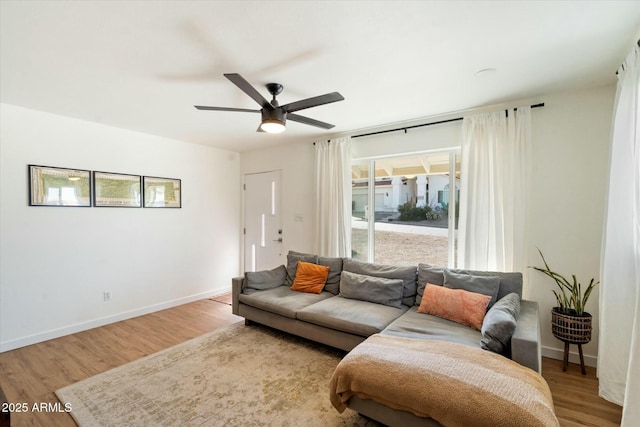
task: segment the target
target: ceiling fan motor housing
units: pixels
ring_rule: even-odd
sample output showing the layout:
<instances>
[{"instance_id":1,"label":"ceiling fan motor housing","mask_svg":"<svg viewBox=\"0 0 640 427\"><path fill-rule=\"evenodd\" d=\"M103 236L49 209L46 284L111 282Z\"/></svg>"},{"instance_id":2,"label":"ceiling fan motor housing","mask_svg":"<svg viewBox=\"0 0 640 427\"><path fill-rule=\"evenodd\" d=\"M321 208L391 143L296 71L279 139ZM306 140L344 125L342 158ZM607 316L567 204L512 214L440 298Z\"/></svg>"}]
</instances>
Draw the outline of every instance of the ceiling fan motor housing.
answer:
<instances>
[{"instance_id":1,"label":"ceiling fan motor housing","mask_svg":"<svg viewBox=\"0 0 640 427\"><path fill-rule=\"evenodd\" d=\"M262 122L269 121L278 121L285 125L287 113L281 108L276 108L272 110L265 108L261 109L262 118Z\"/></svg>"}]
</instances>

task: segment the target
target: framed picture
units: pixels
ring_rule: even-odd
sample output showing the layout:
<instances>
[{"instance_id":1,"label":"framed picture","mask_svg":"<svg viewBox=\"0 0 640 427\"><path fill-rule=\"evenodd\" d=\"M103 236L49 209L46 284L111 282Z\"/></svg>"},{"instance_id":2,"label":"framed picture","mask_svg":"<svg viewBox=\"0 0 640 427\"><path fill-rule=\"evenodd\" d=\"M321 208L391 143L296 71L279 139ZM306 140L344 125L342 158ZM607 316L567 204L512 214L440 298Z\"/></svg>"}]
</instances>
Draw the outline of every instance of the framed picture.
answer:
<instances>
[{"instance_id":1,"label":"framed picture","mask_svg":"<svg viewBox=\"0 0 640 427\"><path fill-rule=\"evenodd\" d=\"M141 176L125 174L93 171L93 202L95 207L141 207Z\"/></svg>"},{"instance_id":2,"label":"framed picture","mask_svg":"<svg viewBox=\"0 0 640 427\"><path fill-rule=\"evenodd\" d=\"M85 170L53 167L34 165L28 165L29 183L29 206L36 206L91 207L91 171Z\"/></svg>"},{"instance_id":3,"label":"framed picture","mask_svg":"<svg viewBox=\"0 0 640 427\"><path fill-rule=\"evenodd\" d=\"M144 196L144 208L181 208L181 179L176 179L144 176L143 180Z\"/></svg>"}]
</instances>

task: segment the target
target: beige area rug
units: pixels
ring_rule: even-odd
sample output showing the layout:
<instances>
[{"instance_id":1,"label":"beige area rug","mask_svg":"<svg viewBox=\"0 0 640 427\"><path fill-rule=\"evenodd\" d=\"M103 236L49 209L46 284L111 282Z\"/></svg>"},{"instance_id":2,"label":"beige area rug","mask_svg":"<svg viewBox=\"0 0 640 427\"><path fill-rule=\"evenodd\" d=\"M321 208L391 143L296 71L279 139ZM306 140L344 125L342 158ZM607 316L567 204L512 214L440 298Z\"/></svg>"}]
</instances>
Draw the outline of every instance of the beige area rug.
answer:
<instances>
[{"instance_id":1,"label":"beige area rug","mask_svg":"<svg viewBox=\"0 0 640 427\"><path fill-rule=\"evenodd\" d=\"M340 415L329 402L329 380L343 353L339 351L260 326L249 326L239 323L223 329L210 333L55 391L61 402L72 404L71 415L81 427L94 426L332 426L377 426L378 424L359 415L349 409Z\"/></svg>"}]
</instances>

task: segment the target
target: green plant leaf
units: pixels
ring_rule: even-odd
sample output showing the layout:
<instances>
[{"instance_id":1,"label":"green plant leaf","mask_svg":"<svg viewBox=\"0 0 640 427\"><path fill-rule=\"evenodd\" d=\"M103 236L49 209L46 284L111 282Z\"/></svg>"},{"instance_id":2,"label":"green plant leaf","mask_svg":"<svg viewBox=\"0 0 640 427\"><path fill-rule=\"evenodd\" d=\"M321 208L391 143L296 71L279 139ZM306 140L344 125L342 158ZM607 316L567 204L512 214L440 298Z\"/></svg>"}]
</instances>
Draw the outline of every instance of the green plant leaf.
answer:
<instances>
[{"instance_id":1,"label":"green plant leaf","mask_svg":"<svg viewBox=\"0 0 640 427\"><path fill-rule=\"evenodd\" d=\"M556 299L560 311L564 313L568 313L573 309L577 315L583 315L586 305L593 288L600 282L592 278L583 293L582 285L578 280L575 274L571 274L571 283L567 278L551 269L544 256L541 250L538 247L537 249L543 261L544 268L532 266L529 267L544 274L554 280L558 287L558 291L552 290Z\"/></svg>"}]
</instances>

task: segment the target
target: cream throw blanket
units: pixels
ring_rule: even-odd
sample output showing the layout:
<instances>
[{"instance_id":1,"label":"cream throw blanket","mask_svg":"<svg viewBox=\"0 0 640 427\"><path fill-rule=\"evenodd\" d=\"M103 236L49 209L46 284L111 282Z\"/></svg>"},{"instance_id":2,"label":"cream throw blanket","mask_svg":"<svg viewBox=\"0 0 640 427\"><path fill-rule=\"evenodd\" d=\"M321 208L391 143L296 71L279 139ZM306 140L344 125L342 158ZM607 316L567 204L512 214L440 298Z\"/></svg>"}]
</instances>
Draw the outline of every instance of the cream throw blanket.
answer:
<instances>
[{"instance_id":1,"label":"cream throw blanket","mask_svg":"<svg viewBox=\"0 0 640 427\"><path fill-rule=\"evenodd\" d=\"M370 399L395 409L407 411L421 417L430 417L446 427L461 426L513 427L520 426L559 426L548 385L538 373L497 354L454 343L414 339L375 334L349 353L337 366L330 383L330 398L333 405L339 412L343 412L350 397L355 395L361 398Z\"/></svg>"}]
</instances>

